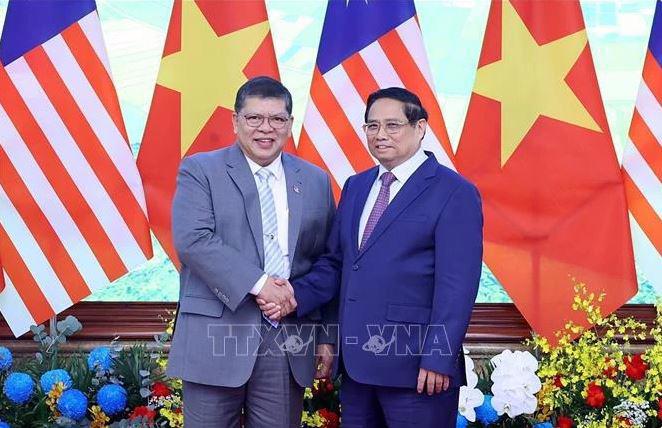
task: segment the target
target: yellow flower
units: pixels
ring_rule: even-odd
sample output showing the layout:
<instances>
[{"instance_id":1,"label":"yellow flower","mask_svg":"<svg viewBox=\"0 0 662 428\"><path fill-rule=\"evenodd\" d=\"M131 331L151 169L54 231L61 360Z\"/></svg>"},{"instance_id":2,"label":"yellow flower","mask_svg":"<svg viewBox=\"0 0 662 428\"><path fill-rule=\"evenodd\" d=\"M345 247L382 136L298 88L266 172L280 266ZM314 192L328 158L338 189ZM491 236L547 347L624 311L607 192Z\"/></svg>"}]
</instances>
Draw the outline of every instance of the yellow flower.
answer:
<instances>
[{"instance_id":1,"label":"yellow flower","mask_svg":"<svg viewBox=\"0 0 662 428\"><path fill-rule=\"evenodd\" d=\"M313 413L305 411L302 412L302 417L301 421L303 426L319 428L323 427L326 421L321 416L317 410Z\"/></svg>"},{"instance_id":2,"label":"yellow flower","mask_svg":"<svg viewBox=\"0 0 662 428\"><path fill-rule=\"evenodd\" d=\"M604 294L596 295L588 292L585 285L575 281L576 296L573 300L573 308L582 313L588 323L595 326L587 329L574 322L568 322L563 329L555 333L559 343L552 348L542 339L535 336L527 342L539 354L539 368L537 373L543 385L538 397L538 407L535 418L543 418L550 413L562 413L574 416L577 428L621 428L629 425L606 408L580 414L573 414L572 408L587 395L586 387L592 381L606 389L608 393L620 402L627 402L637 406L650 405L648 413L654 420L657 416L657 402L662 396L662 300L657 307L658 311L655 325L650 329L643 323L632 318L619 319L614 313L603 317L598 303L604 301ZM655 344L642 353L642 358L648 366L645 379L635 382L625 376L624 356L631 355L628 340L645 340L651 338ZM622 344L615 340L617 335L624 339ZM612 377L605 375L607 371L614 372Z\"/></svg>"},{"instance_id":3,"label":"yellow flower","mask_svg":"<svg viewBox=\"0 0 662 428\"><path fill-rule=\"evenodd\" d=\"M168 420L170 427L176 428L184 427L184 418L182 412L176 412L169 409L163 408L159 410L160 415L164 417Z\"/></svg>"},{"instance_id":4,"label":"yellow flower","mask_svg":"<svg viewBox=\"0 0 662 428\"><path fill-rule=\"evenodd\" d=\"M184 426L184 420L183 413L181 410L182 404L182 400L180 396L174 394L167 397L167 399L163 399L159 402L162 407L159 411L159 414L167 419L170 427L177 428Z\"/></svg>"},{"instance_id":5,"label":"yellow flower","mask_svg":"<svg viewBox=\"0 0 662 428\"><path fill-rule=\"evenodd\" d=\"M92 420L90 424L90 428L103 428L107 427L107 423L111 420L101 409L98 405L95 405L90 408L90 412L92 416Z\"/></svg>"},{"instance_id":6,"label":"yellow flower","mask_svg":"<svg viewBox=\"0 0 662 428\"><path fill-rule=\"evenodd\" d=\"M56 382L53 386L51 390L47 394L46 403L50 410L52 414L51 419L54 420L62 415L57 408L57 402L62 394L66 388L63 382Z\"/></svg>"}]
</instances>

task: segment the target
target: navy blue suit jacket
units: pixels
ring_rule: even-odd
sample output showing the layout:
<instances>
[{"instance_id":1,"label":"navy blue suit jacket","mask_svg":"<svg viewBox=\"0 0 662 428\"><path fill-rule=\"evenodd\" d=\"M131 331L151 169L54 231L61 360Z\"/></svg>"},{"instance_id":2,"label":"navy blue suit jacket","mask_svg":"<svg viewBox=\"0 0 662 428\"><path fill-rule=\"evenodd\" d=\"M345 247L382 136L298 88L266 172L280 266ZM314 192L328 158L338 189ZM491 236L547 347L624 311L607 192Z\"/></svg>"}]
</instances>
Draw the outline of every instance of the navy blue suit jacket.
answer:
<instances>
[{"instance_id":1,"label":"navy blue suit jacket","mask_svg":"<svg viewBox=\"0 0 662 428\"><path fill-rule=\"evenodd\" d=\"M348 179L343 189L336 217L328 239L326 253L313 266L310 272L293 283L298 304L297 313L302 316L339 295L339 312L341 356L346 372L356 381L367 384L400 387L415 387L420 367L451 376L451 387L466 383L462 346L477 293L482 261L482 215L480 197L476 188L455 172L439 164L431 153L428 158L412 175L388 206L364 247L359 251L358 244L359 221L369 192L378 172L377 166Z\"/></svg>"}]
</instances>

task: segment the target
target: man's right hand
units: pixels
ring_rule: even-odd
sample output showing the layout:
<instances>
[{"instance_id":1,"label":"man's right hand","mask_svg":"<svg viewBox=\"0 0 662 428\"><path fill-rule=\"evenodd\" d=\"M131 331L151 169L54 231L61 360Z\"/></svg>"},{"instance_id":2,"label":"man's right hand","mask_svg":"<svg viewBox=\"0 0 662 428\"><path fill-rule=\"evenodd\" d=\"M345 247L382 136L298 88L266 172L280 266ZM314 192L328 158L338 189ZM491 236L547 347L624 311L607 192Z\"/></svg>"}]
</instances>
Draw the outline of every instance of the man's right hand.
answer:
<instances>
[{"instance_id":1,"label":"man's right hand","mask_svg":"<svg viewBox=\"0 0 662 428\"><path fill-rule=\"evenodd\" d=\"M275 321L279 321L283 317L295 310L297 303L293 295L294 290L288 281L280 278L269 277L259 293L256 297L256 301L266 316Z\"/></svg>"}]
</instances>

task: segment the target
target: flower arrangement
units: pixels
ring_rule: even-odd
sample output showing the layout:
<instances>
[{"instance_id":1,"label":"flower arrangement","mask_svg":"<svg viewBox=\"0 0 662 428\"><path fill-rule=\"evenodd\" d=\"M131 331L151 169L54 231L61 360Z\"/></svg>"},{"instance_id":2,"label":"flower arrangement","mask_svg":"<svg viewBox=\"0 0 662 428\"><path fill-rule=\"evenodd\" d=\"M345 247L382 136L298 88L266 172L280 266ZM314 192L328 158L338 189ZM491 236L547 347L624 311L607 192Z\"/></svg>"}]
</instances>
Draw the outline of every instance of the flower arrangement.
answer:
<instances>
[{"instance_id":1,"label":"flower arrangement","mask_svg":"<svg viewBox=\"0 0 662 428\"><path fill-rule=\"evenodd\" d=\"M304 394L304 408L302 416L302 428L339 428L340 424L340 406L338 393L341 381L340 375L335 381L327 378L314 380L312 388L306 388Z\"/></svg>"},{"instance_id":2,"label":"flower arrangement","mask_svg":"<svg viewBox=\"0 0 662 428\"><path fill-rule=\"evenodd\" d=\"M544 338L534 336L528 343L540 356L540 368L538 372L543 385L539 396L539 418L552 417L558 426L575 426L579 428L616 427L662 427L660 411L662 396L662 306L658 306L658 312L655 325L650 329L643 323L631 318L621 319L615 315L603 316L599 304L605 296L587 292L584 284L575 284L576 295L572 309L582 312L592 327L587 328L572 322L567 323L564 329L557 333L558 345L554 347ZM648 337L652 338L655 344L642 352L636 352L631 344L632 340L644 340Z\"/></svg>"},{"instance_id":3,"label":"flower arrangement","mask_svg":"<svg viewBox=\"0 0 662 428\"><path fill-rule=\"evenodd\" d=\"M526 427L535 426L537 422L533 416L537 406L536 393L541 389L541 382L536 373L538 369L538 362L534 356L527 351L515 351L506 350L490 359L490 368L484 374L489 379L482 379L482 387L477 387L479 377L475 372L475 362L465 353L465 362L467 373L467 385L461 387L457 423L458 428L471 426L476 427L499 426ZM485 395L481 389L486 390Z\"/></svg>"},{"instance_id":4,"label":"flower arrangement","mask_svg":"<svg viewBox=\"0 0 662 428\"><path fill-rule=\"evenodd\" d=\"M457 427L612 428L622 427L662 428L662 304L658 308L655 325L651 328L631 318L621 319L614 315L602 316L598 304L605 298L587 292L582 284L577 284L574 309L585 314L591 329L569 322L557 336L558 345L552 346L548 340L535 336L525 343L529 351L505 350L484 365L477 365L465 351L468 384L460 388ZM0 428L27 426L88 426L92 428L121 427L183 427L181 380L164 378L166 359L162 348L172 333L173 319L154 345L140 344L125 348L114 343L93 349L89 354L58 355L59 344L83 327L74 317L58 322L56 331L48 335L43 326L33 327L32 331L40 349L33 359L15 360L9 348L0 347ZM305 390L302 428L339 428L341 413L338 394L341 378L315 380L313 386ZM653 345L645 349L633 347L632 341L652 339Z\"/></svg>"},{"instance_id":5,"label":"flower arrangement","mask_svg":"<svg viewBox=\"0 0 662 428\"><path fill-rule=\"evenodd\" d=\"M59 355L59 345L65 342L67 337L83 328L75 318L68 317L56 324L56 331L47 334L43 326L33 327L34 340L39 343L39 352L32 358L15 360L9 348L0 347L0 381L3 387L0 397L0 428L30 426L82 426L94 428L119 427L183 427L181 383L164 378L165 358L163 346L170 336L167 332L160 336L154 345L140 344L125 348L113 342L107 346L97 347L87 354L78 353L65 356Z\"/></svg>"},{"instance_id":6,"label":"flower arrangement","mask_svg":"<svg viewBox=\"0 0 662 428\"><path fill-rule=\"evenodd\" d=\"M547 339L536 336L524 343L534 352L506 350L492 358L483 378L483 385L479 388L474 362L465 354L468 385L461 388L457 427L613 428L622 427L657 428L662 427L662 305L659 305L655 325L651 328L632 318L620 319L616 315L602 316L599 307L604 297L587 292L584 284L575 284L576 296L572 308L586 315L590 329L570 321L557 335L557 345L553 347ZM653 338L654 344L642 352L635 352L631 341Z\"/></svg>"}]
</instances>

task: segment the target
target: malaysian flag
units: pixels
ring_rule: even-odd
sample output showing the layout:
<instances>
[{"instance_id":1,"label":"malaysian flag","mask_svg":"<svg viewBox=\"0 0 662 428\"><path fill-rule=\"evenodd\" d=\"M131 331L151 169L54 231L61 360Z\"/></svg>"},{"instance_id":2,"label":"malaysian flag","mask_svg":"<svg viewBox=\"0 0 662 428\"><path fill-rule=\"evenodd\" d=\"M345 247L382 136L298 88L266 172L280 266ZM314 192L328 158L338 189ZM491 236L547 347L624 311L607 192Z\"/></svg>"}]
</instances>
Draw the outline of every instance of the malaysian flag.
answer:
<instances>
[{"instance_id":1,"label":"malaysian flag","mask_svg":"<svg viewBox=\"0 0 662 428\"><path fill-rule=\"evenodd\" d=\"M630 222L637 265L640 272L656 289L658 293L662 293L662 6L658 0L643 68L643 77L637 97L629 134L632 143L626 149L623 160L623 175L630 214Z\"/></svg>"},{"instance_id":2,"label":"malaysian flag","mask_svg":"<svg viewBox=\"0 0 662 428\"><path fill-rule=\"evenodd\" d=\"M431 74L413 1L330 0L328 4L310 91L310 98L305 115L297 152L302 157L329 171L337 199L346 179L375 165L375 161L370 155L362 128L367 97L377 89L395 86L407 88L418 95L429 114L429 127L422 146L435 154L439 162L452 168L452 151L439 105L436 98Z\"/></svg>"},{"instance_id":3,"label":"malaysian flag","mask_svg":"<svg viewBox=\"0 0 662 428\"><path fill-rule=\"evenodd\" d=\"M15 335L25 333L31 324L37 324L62 311L151 257L152 251L141 182L130 148L113 83L94 1L10 1L0 43L0 256L5 285L0 295L0 310Z\"/></svg>"}]
</instances>

